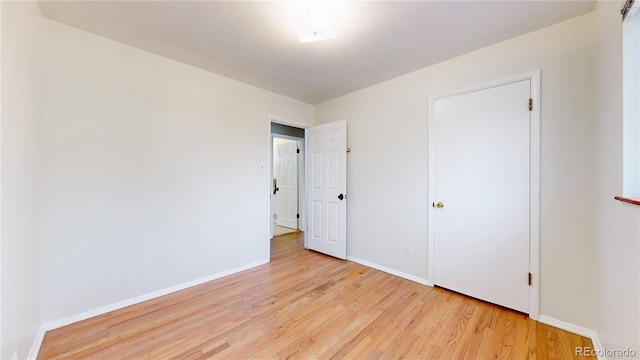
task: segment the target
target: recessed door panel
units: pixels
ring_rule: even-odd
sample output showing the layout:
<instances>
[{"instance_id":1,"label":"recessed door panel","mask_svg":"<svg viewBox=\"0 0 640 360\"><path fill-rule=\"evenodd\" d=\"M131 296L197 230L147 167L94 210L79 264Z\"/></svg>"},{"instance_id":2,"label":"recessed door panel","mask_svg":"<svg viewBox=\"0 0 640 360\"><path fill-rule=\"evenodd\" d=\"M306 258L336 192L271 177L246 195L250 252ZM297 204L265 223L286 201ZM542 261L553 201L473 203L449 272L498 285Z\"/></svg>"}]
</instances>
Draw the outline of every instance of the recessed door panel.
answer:
<instances>
[{"instance_id":1,"label":"recessed door panel","mask_svg":"<svg viewBox=\"0 0 640 360\"><path fill-rule=\"evenodd\" d=\"M311 226L311 238L316 241L320 241L324 238L323 225L324 221L323 210L323 205L322 201L316 201L311 201L310 212L310 216L311 218L309 222Z\"/></svg>"},{"instance_id":2,"label":"recessed door panel","mask_svg":"<svg viewBox=\"0 0 640 360\"><path fill-rule=\"evenodd\" d=\"M323 179L324 152L320 151L316 151L312 153L311 160L312 163L310 167L311 169L312 189L315 191L322 191L324 182Z\"/></svg>"}]
</instances>

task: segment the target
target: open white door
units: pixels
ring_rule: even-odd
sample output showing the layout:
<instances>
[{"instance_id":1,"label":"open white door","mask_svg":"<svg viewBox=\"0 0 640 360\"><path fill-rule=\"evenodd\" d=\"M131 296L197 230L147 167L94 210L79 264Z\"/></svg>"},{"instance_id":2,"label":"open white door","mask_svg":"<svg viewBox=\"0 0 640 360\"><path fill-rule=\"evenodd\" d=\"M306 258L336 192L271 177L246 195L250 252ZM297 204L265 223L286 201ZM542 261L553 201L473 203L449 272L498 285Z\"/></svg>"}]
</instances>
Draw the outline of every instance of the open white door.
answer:
<instances>
[{"instance_id":1,"label":"open white door","mask_svg":"<svg viewBox=\"0 0 640 360\"><path fill-rule=\"evenodd\" d=\"M308 160L307 173L308 185L307 189L308 207L308 231L306 231L307 245L309 249L342 259L346 259L346 184L347 122L343 120L312 127L308 129Z\"/></svg>"},{"instance_id":2,"label":"open white door","mask_svg":"<svg viewBox=\"0 0 640 360\"><path fill-rule=\"evenodd\" d=\"M275 170L276 174L276 186L277 206L276 213L277 217L276 221L277 225L298 230L298 151L297 140L276 145L276 166Z\"/></svg>"}]
</instances>

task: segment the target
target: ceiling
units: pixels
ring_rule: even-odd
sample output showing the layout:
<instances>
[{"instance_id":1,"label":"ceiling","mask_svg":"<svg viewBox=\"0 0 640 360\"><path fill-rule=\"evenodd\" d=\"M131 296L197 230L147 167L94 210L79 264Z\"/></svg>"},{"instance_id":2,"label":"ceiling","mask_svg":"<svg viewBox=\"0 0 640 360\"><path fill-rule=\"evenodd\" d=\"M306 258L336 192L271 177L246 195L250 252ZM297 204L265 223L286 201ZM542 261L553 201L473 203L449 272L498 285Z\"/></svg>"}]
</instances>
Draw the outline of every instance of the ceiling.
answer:
<instances>
[{"instance_id":1,"label":"ceiling","mask_svg":"<svg viewBox=\"0 0 640 360\"><path fill-rule=\"evenodd\" d=\"M312 104L316 104L486 46L590 12L596 6L594 1L336 1L334 11L337 18L337 38L319 42L299 43L293 19L301 10L302 1L43 1L39 3L44 17L153 53L201 68L205 70Z\"/></svg>"}]
</instances>

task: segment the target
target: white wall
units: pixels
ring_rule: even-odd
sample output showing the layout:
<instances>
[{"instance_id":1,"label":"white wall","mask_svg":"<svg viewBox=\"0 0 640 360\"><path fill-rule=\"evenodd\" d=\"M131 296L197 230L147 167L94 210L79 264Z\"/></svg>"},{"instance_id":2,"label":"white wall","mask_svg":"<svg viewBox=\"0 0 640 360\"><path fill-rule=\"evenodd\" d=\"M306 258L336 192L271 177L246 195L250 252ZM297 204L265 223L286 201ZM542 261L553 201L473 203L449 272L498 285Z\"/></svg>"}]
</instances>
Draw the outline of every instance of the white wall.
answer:
<instances>
[{"instance_id":1,"label":"white wall","mask_svg":"<svg viewBox=\"0 0 640 360\"><path fill-rule=\"evenodd\" d=\"M1 209L0 254L1 291L0 312L1 359L10 359L15 353L20 358L27 358L41 323L40 303L41 298L40 261L41 248L40 233L40 193L41 165L40 150L41 134L40 65L41 17L38 2L12 2L2 1L2 25L1 124L1 158L0 162L1 178L0 203Z\"/></svg>"},{"instance_id":2,"label":"white wall","mask_svg":"<svg viewBox=\"0 0 640 360\"><path fill-rule=\"evenodd\" d=\"M267 259L270 124L267 115L273 114L297 121L311 123L314 109L309 105L179 63L47 20L43 20L44 38L43 97L43 162L43 317L47 322L241 266Z\"/></svg>"},{"instance_id":3,"label":"white wall","mask_svg":"<svg viewBox=\"0 0 640 360\"><path fill-rule=\"evenodd\" d=\"M622 25L619 12L623 2L599 2L595 11L597 22L598 37L596 77L597 101L597 126L598 131L597 146L598 178L597 196L598 222L597 262L599 309L598 334L604 346L608 348L621 348L630 347L640 353L640 207L620 202L613 199L617 195L622 195L623 183L622 152L623 127L622 114Z\"/></svg>"},{"instance_id":4,"label":"white wall","mask_svg":"<svg viewBox=\"0 0 640 360\"><path fill-rule=\"evenodd\" d=\"M588 14L571 20L452 59L324 103L316 106L316 123L322 123L342 119L348 120L349 167L348 255L423 278L427 276L427 143L428 97L536 70L542 69L541 252L541 314L592 329L596 326L595 217L595 129L593 76L594 34L594 15ZM403 256L403 243L412 243L412 256Z\"/></svg>"},{"instance_id":5,"label":"white wall","mask_svg":"<svg viewBox=\"0 0 640 360\"><path fill-rule=\"evenodd\" d=\"M266 257L268 163L269 113L308 123L312 122L313 107L43 19L45 31L43 65L44 119L43 128L44 179L43 184L43 320L50 321L260 260ZM542 68L542 177L541 314L598 330L605 347L640 347L638 321L640 209L611 199L622 191L621 103L619 3L599 4L596 12L438 64L317 106L317 123L347 118L349 125L349 255L420 277L426 277L427 151L427 101L430 96ZM40 16L36 3L2 2L1 219L1 357L26 356L40 322L39 229L39 73L37 68ZM402 243L412 242L412 257L402 256Z\"/></svg>"}]
</instances>

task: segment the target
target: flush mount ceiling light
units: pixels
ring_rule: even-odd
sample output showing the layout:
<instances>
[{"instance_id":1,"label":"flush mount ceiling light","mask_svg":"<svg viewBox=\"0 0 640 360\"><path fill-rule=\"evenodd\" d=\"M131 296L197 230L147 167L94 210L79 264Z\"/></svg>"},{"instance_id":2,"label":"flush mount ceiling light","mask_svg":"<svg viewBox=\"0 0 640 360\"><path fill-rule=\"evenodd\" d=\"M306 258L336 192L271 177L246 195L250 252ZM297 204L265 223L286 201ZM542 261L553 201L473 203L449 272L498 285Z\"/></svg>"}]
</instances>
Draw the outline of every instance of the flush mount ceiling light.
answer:
<instances>
[{"instance_id":1,"label":"flush mount ceiling light","mask_svg":"<svg viewBox=\"0 0 640 360\"><path fill-rule=\"evenodd\" d=\"M329 9L312 8L308 10L296 19L299 41L303 43L332 39L336 37L335 21L333 12Z\"/></svg>"}]
</instances>

